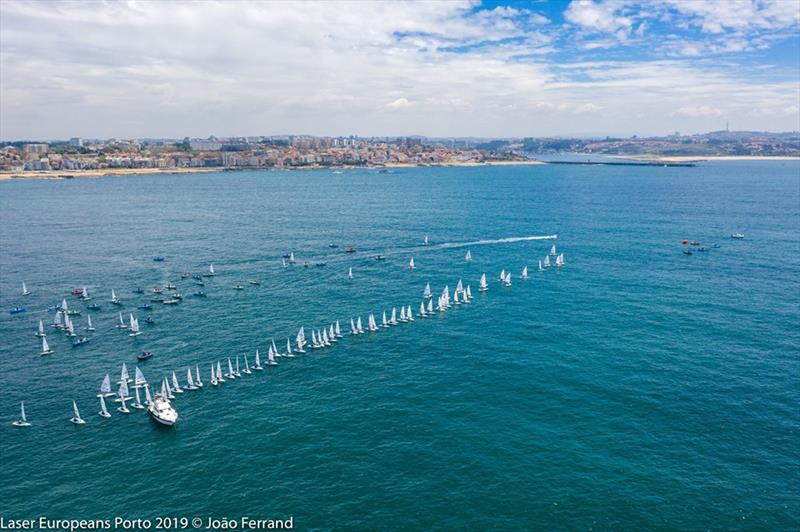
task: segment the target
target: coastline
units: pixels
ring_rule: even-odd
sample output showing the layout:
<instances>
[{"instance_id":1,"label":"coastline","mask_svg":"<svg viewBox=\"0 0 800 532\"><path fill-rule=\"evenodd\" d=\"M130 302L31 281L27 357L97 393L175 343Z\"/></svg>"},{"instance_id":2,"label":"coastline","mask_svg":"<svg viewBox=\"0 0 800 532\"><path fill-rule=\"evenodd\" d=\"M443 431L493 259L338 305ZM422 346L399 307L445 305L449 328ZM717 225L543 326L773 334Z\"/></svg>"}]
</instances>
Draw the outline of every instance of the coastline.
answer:
<instances>
[{"instance_id":1,"label":"coastline","mask_svg":"<svg viewBox=\"0 0 800 532\"><path fill-rule=\"evenodd\" d=\"M640 155L633 155L629 156L621 155L609 155L608 157L641 161L656 162L692 162L715 161L800 161L800 157L792 156L662 156L644 154Z\"/></svg>"},{"instance_id":2,"label":"coastline","mask_svg":"<svg viewBox=\"0 0 800 532\"><path fill-rule=\"evenodd\" d=\"M156 174L169 175L231 171L264 170L327 170L365 168L403 168L426 167L469 167L492 166L527 165L538 165L547 163L536 160L524 161L500 161L429 163L425 164L407 163L388 163L382 166L368 167L347 165L337 166L312 166L265 168L237 168L215 167L181 168L162 169L152 168L125 168L113 169L32 171L26 172L16 172L0 171L0 181L7 180L30 179L70 179L130 175L151 175Z\"/></svg>"}]
</instances>

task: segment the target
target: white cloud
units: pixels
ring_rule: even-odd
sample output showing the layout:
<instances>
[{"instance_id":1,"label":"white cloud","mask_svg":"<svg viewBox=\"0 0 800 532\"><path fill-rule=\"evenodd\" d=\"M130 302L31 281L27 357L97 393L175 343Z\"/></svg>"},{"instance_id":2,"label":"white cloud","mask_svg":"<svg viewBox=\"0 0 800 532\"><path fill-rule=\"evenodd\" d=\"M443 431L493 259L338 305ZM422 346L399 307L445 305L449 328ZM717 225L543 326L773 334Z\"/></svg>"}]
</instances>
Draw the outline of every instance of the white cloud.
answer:
<instances>
[{"instance_id":1,"label":"white cloud","mask_svg":"<svg viewBox=\"0 0 800 532\"><path fill-rule=\"evenodd\" d=\"M718 109L705 105L694 107L682 107L677 110L675 114L678 116L691 117L712 117L721 116L723 112Z\"/></svg>"},{"instance_id":2,"label":"white cloud","mask_svg":"<svg viewBox=\"0 0 800 532\"><path fill-rule=\"evenodd\" d=\"M408 99L401 97L387 104L386 103L386 107L392 109L399 109L407 107L411 105Z\"/></svg>"}]
</instances>

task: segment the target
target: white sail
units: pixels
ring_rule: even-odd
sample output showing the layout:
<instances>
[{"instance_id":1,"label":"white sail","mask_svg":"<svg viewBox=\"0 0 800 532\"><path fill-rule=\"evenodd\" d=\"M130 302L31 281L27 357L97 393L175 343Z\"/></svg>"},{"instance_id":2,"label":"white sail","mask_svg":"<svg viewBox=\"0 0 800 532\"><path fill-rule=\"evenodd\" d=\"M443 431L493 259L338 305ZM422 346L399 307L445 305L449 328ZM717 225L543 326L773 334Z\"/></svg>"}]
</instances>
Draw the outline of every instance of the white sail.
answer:
<instances>
[{"instance_id":1,"label":"white sail","mask_svg":"<svg viewBox=\"0 0 800 532\"><path fill-rule=\"evenodd\" d=\"M26 413L24 405L24 401L21 401L21 411L20 413L21 421L27 423L27 420Z\"/></svg>"},{"instance_id":2,"label":"white sail","mask_svg":"<svg viewBox=\"0 0 800 532\"><path fill-rule=\"evenodd\" d=\"M210 382L212 386L217 386L218 382L216 374L216 369L214 364L212 361L210 368Z\"/></svg>"},{"instance_id":3,"label":"white sail","mask_svg":"<svg viewBox=\"0 0 800 532\"><path fill-rule=\"evenodd\" d=\"M145 386L144 388L145 392L145 404L149 406L152 403L152 399L149 386Z\"/></svg>"},{"instance_id":4,"label":"white sail","mask_svg":"<svg viewBox=\"0 0 800 532\"><path fill-rule=\"evenodd\" d=\"M420 303L419 315L422 317L426 317L426 313L424 301Z\"/></svg>"},{"instance_id":5,"label":"white sail","mask_svg":"<svg viewBox=\"0 0 800 532\"><path fill-rule=\"evenodd\" d=\"M461 303L459 299L459 291L456 291L454 295L454 304L456 305L460 305Z\"/></svg>"},{"instance_id":6,"label":"white sail","mask_svg":"<svg viewBox=\"0 0 800 532\"><path fill-rule=\"evenodd\" d=\"M501 272L500 276L500 280L501 282L505 280L505 271L504 268Z\"/></svg>"},{"instance_id":7,"label":"white sail","mask_svg":"<svg viewBox=\"0 0 800 532\"><path fill-rule=\"evenodd\" d=\"M527 279L528 277L528 269L527 264L523 269L521 274L521 278L523 279Z\"/></svg>"},{"instance_id":8,"label":"white sail","mask_svg":"<svg viewBox=\"0 0 800 532\"><path fill-rule=\"evenodd\" d=\"M59 311L54 315L52 326L56 328L61 328L63 325L62 313Z\"/></svg>"},{"instance_id":9,"label":"white sail","mask_svg":"<svg viewBox=\"0 0 800 532\"><path fill-rule=\"evenodd\" d=\"M511 286L511 274L512 273L508 272L505 277L504 282L505 286Z\"/></svg>"},{"instance_id":10,"label":"white sail","mask_svg":"<svg viewBox=\"0 0 800 532\"><path fill-rule=\"evenodd\" d=\"M289 261L291 263L295 263L295 259L294 254L293 252L290 252L290 256Z\"/></svg>"},{"instance_id":11,"label":"white sail","mask_svg":"<svg viewBox=\"0 0 800 532\"><path fill-rule=\"evenodd\" d=\"M129 336L136 336L140 334L140 331L138 321L131 313L130 315L130 328L131 334L130 332Z\"/></svg>"},{"instance_id":12,"label":"white sail","mask_svg":"<svg viewBox=\"0 0 800 532\"><path fill-rule=\"evenodd\" d=\"M543 264L544 268L546 268L550 267L550 261L548 256L545 256L543 260Z\"/></svg>"},{"instance_id":13,"label":"white sail","mask_svg":"<svg viewBox=\"0 0 800 532\"><path fill-rule=\"evenodd\" d=\"M30 293L27 288L26 285L26 284L23 280L22 285L22 295L25 296L30 295Z\"/></svg>"},{"instance_id":14,"label":"white sail","mask_svg":"<svg viewBox=\"0 0 800 532\"><path fill-rule=\"evenodd\" d=\"M209 267L209 274L214 275L215 273L214 267L213 264L210 264Z\"/></svg>"},{"instance_id":15,"label":"white sail","mask_svg":"<svg viewBox=\"0 0 800 532\"><path fill-rule=\"evenodd\" d=\"M126 329L127 327L124 320L121 311L118 316L119 318L119 322L117 326L117 328L122 329Z\"/></svg>"},{"instance_id":16,"label":"white sail","mask_svg":"<svg viewBox=\"0 0 800 532\"><path fill-rule=\"evenodd\" d=\"M86 287L83 287L82 291L81 296L82 299L87 300L91 299L89 296L88 291Z\"/></svg>"},{"instance_id":17,"label":"white sail","mask_svg":"<svg viewBox=\"0 0 800 532\"><path fill-rule=\"evenodd\" d=\"M432 294L430 284L428 284L430 283L426 284L423 294L423 298L425 298L427 299L432 297Z\"/></svg>"},{"instance_id":18,"label":"white sail","mask_svg":"<svg viewBox=\"0 0 800 532\"><path fill-rule=\"evenodd\" d=\"M131 381L126 364L124 362L122 365L120 377L120 381L118 382L124 382L126 383Z\"/></svg>"},{"instance_id":19,"label":"white sail","mask_svg":"<svg viewBox=\"0 0 800 532\"><path fill-rule=\"evenodd\" d=\"M485 273L483 273L480 279L479 286L479 291L484 291L488 290L488 284Z\"/></svg>"},{"instance_id":20,"label":"white sail","mask_svg":"<svg viewBox=\"0 0 800 532\"><path fill-rule=\"evenodd\" d=\"M471 300L472 296L470 285L468 285L466 289L466 293L469 300L470 298Z\"/></svg>"},{"instance_id":21,"label":"white sail","mask_svg":"<svg viewBox=\"0 0 800 532\"><path fill-rule=\"evenodd\" d=\"M172 391L175 393L183 393L183 391L179 384L177 377L175 372L173 370L172 375Z\"/></svg>"},{"instance_id":22,"label":"white sail","mask_svg":"<svg viewBox=\"0 0 800 532\"><path fill-rule=\"evenodd\" d=\"M259 350L255 350L255 363L254 367L257 371L262 369Z\"/></svg>"},{"instance_id":23,"label":"white sail","mask_svg":"<svg viewBox=\"0 0 800 532\"><path fill-rule=\"evenodd\" d=\"M135 399L133 404L131 405L135 408L139 409L143 409L144 407L141 402L140 395L140 389L139 385L134 387L135 395Z\"/></svg>"},{"instance_id":24,"label":"white sail","mask_svg":"<svg viewBox=\"0 0 800 532\"><path fill-rule=\"evenodd\" d=\"M44 355L52 353L52 351L48 345L46 337L42 337L42 349L41 354Z\"/></svg>"},{"instance_id":25,"label":"white sail","mask_svg":"<svg viewBox=\"0 0 800 532\"><path fill-rule=\"evenodd\" d=\"M91 316L92 315L87 315L87 323L86 330L89 331L94 331L95 329L92 323Z\"/></svg>"},{"instance_id":26,"label":"white sail","mask_svg":"<svg viewBox=\"0 0 800 532\"><path fill-rule=\"evenodd\" d=\"M397 324L397 320L396 309L397 308L393 307L391 315L391 318L388 323L392 325Z\"/></svg>"},{"instance_id":27,"label":"white sail","mask_svg":"<svg viewBox=\"0 0 800 532\"><path fill-rule=\"evenodd\" d=\"M217 362L216 371L217 380L221 382L224 382L223 375L221 368L221 364L218 360Z\"/></svg>"},{"instance_id":28,"label":"white sail","mask_svg":"<svg viewBox=\"0 0 800 532\"><path fill-rule=\"evenodd\" d=\"M357 330L359 334L363 333L364 332L362 324L362 320L360 316L359 316L356 324Z\"/></svg>"},{"instance_id":29,"label":"white sail","mask_svg":"<svg viewBox=\"0 0 800 532\"><path fill-rule=\"evenodd\" d=\"M433 311L433 306L432 299L433 298L429 299L427 307L427 312L430 313Z\"/></svg>"},{"instance_id":30,"label":"white sail","mask_svg":"<svg viewBox=\"0 0 800 532\"><path fill-rule=\"evenodd\" d=\"M191 390L196 388L194 382L193 376L190 368L187 368L187 389Z\"/></svg>"},{"instance_id":31,"label":"white sail","mask_svg":"<svg viewBox=\"0 0 800 532\"><path fill-rule=\"evenodd\" d=\"M160 395L167 398L171 395L170 392L168 382L166 377L165 377L162 382L162 386Z\"/></svg>"},{"instance_id":32,"label":"white sail","mask_svg":"<svg viewBox=\"0 0 800 532\"><path fill-rule=\"evenodd\" d=\"M285 268L287 267L287 264L285 259L282 259L282 267Z\"/></svg>"},{"instance_id":33,"label":"white sail","mask_svg":"<svg viewBox=\"0 0 800 532\"><path fill-rule=\"evenodd\" d=\"M323 329L322 336L322 344L326 346L330 346L331 345L327 335L327 333L326 329Z\"/></svg>"},{"instance_id":34,"label":"white sail","mask_svg":"<svg viewBox=\"0 0 800 532\"><path fill-rule=\"evenodd\" d=\"M351 320L351 335L355 335L358 334L354 319L351 316L350 322Z\"/></svg>"},{"instance_id":35,"label":"white sail","mask_svg":"<svg viewBox=\"0 0 800 532\"><path fill-rule=\"evenodd\" d=\"M383 311L382 316L382 327L386 328L389 326L386 313L387 312Z\"/></svg>"},{"instance_id":36,"label":"white sail","mask_svg":"<svg viewBox=\"0 0 800 532\"><path fill-rule=\"evenodd\" d=\"M407 309L406 310L406 317L408 321L414 321L414 317L413 317L411 305L408 305Z\"/></svg>"},{"instance_id":37,"label":"white sail","mask_svg":"<svg viewBox=\"0 0 800 532\"><path fill-rule=\"evenodd\" d=\"M426 234L424 238L423 245L427 246L429 243L428 235Z\"/></svg>"},{"instance_id":38,"label":"white sail","mask_svg":"<svg viewBox=\"0 0 800 532\"><path fill-rule=\"evenodd\" d=\"M241 376L239 364L239 356L237 355L236 357L235 374L238 378L239 377Z\"/></svg>"},{"instance_id":39,"label":"white sail","mask_svg":"<svg viewBox=\"0 0 800 532\"><path fill-rule=\"evenodd\" d=\"M107 373L101 383L100 390L100 396L108 395L112 394L111 390L110 377Z\"/></svg>"},{"instance_id":40,"label":"white sail","mask_svg":"<svg viewBox=\"0 0 800 532\"><path fill-rule=\"evenodd\" d=\"M244 354L245 366L244 373L249 374L247 375L251 374L250 366L249 365L249 361L246 354Z\"/></svg>"},{"instance_id":41,"label":"white sail","mask_svg":"<svg viewBox=\"0 0 800 532\"><path fill-rule=\"evenodd\" d=\"M409 263L409 269L413 270L415 267L414 259L412 256Z\"/></svg>"},{"instance_id":42,"label":"white sail","mask_svg":"<svg viewBox=\"0 0 800 532\"><path fill-rule=\"evenodd\" d=\"M407 321L405 313L405 307L403 306L401 306L399 321L401 322L405 322Z\"/></svg>"},{"instance_id":43,"label":"white sail","mask_svg":"<svg viewBox=\"0 0 800 532\"><path fill-rule=\"evenodd\" d=\"M557 252L556 251L556 246L557 245L553 244L550 250L550 255L552 256L556 256Z\"/></svg>"},{"instance_id":44,"label":"white sail","mask_svg":"<svg viewBox=\"0 0 800 532\"><path fill-rule=\"evenodd\" d=\"M304 336L304 331L302 327L301 328L296 337L295 341L296 345L296 349L295 350L300 353L304 353L304 347L305 343Z\"/></svg>"},{"instance_id":45,"label":"white sail","mask_svg":"<svg viewBox=\"0 0 800 532\"><path fill-rule=\"evenodd\" d=\"M470 250L468 250L465 258L466 262L471 262L472 260L472 255Z\"/></svg>"},{"instance_id":46,"label":"white sail","mask_svg":"<svg viewBox=\"0 0 800 532\"><path fill-rule=\"evenodd\" d=\"M336 342L338 341L335 334L335 328L333 323L332 323L329 328L328 338L329 338L331 342Z\"/></svg>"},{"instance_id":47,"label":"white sail","mask_svg":"<svg viewBox=\"0 0 800 532\"><path fill-rule=\"evenodd\" d=\"M46 336L44 329L43 321L40 318L38 325L38 329L36 335L37 336L42 337Z\"/></svg>"},{"instance_id":48,"label":"white sail","mask_svg":"<svg viewBox=\"0 0 800 532\"><path fill-rule=\"evenodd\" d=\"M341 332L339 320L337 320L335 324L336 325L335 330L337 339L338 338L342 338L342 334Z\"/></svg>"},{"instance_id":49,"label":"white sail","mask_svg":"<svg viewBox=\"0 0 800 532\"><path fill-rule=\"evenodd\" d=\"M80 415L80 413L76 403L75 400L72 401L73 405L73 422L78 422L82 423L83 421Z\"/></svg>"},{"instance_id":50,"label":"white sail","mask_svg":"<svg viewBox=\"0 0 800 532\"><path fill-rule=\"evenodd\" d=\"M271 348L270 348L268 352L268 360L267 364L273 366L279 364L275 361L274 357L274 353ZM313 336L313 332L312 330L312 334Z\"/></svg>"},{"instance_id":51,"label":"white sail","mask_svg":"<svg viewBox=\"0 0 800 532\"><path fill-rule=\"evenodd\" d=\"M348 279L353 279L353 275L352 268L351 266L348 270L348 276L347 274Z\"/></svg>"},{"instance_id":52,"label":"white sail","mask_svg":"<svg viewBox=\"0 0 800 532\"><path fill-rule=\"evenodd\" d=\"M286 349L286 357L293 358L296 356L292 353L291 343L289 339L290 338L287 338Z\"/></svg>"},{"instance_id":53,"label":"white sail","mask_svg":"<svg viewBox=\"0 0 800 532\"><path fill-rule=\"evenodd\" d=\"M63 311L67 311L68 309L68 305L65 297L63 300L62 298L61 310Z\"/></svg>"},{"instance_id":54,"label":"white sail","mask_svg":"<svg viewBox=\"0 0 800 532\"><path fill-rule=\"evenodd\" d=\"M124 401L124 399L129 397L129 392L127 382L126 380L122 380L118 389L117 396Z\"/></svg>"},{"instance_id":55,"label":"white sail","mask_svg":"<svg viewBox=\"0 0 800 532\"><path fill-rule=\"evenodd\" d=\"M194 383L198 388L202 388L203 387L203 383L200 376L199 365L200 364L196 364L195 371L195 383Z\"/></svg>"},{"instance_id":56,"label":"white sail","mask_svg":"<svg viewBox=\"0 0 800 532\"><path fill-rule=\"evenodd\" d=\"M134 382L135 386L143 386L147 384L147 382L141 370L137 367L135 369L135 375Z\"/></svg>"}]
</instances>

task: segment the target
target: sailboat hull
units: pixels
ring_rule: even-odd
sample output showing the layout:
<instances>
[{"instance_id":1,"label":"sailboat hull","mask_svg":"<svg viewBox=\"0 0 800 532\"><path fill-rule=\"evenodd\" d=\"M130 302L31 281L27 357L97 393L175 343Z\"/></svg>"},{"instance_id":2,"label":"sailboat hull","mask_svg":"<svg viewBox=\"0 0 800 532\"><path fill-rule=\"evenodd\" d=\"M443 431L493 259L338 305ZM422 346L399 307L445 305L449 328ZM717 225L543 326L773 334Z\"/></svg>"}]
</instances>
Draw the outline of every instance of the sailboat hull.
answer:
<instances>
[{"instance_id":1,"label":"sailboat hull","mask_svg":"<svg viewBox=\"0 0 800 532\"><path fill-rule=\"evenodd\" d=\"M76 425L82 425L86 423L84 419L78 418L73 417L73 418L70 419L71 422Z\"/></svg>"}]
</instances>

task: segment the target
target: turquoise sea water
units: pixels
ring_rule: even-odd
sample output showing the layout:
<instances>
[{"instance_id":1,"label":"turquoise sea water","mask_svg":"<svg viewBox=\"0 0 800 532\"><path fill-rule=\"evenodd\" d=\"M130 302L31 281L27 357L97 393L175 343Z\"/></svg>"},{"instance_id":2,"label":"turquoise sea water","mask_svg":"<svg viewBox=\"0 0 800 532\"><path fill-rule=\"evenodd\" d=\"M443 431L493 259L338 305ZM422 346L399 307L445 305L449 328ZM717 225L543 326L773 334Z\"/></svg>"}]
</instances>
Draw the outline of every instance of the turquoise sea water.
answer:
<instances>
[{"instance_id":1,"label":"turquoise sea water","mask_svg":"<svg viewBox=\"0 0 800 532\"><path fill-rule=\"evenodd\" d=\"M0 182L0 463L0 516L5 518L224 517L288 518L300 529L797 529L800 525L800 326L800 163L725 162L689 168L555 167L400 169L385 175L371 170L219 173L176 176L137 176L79 180ZM210 361L265 349L274 335L280 347L302 325L309 329L356 316L410 304L416 314L426 281L438 292L462 279L472 285L474 302L428 319L343 341L214 389L207 384ZM150 381L199 362L206 388L176 398L180 421L174 430L159 428L142 411L101 420L94 395L104 374L118 377L122 361L132 369L142 349L157 353L140 367ZM72 349L63 334L47 329L54 355L40 358L35 324L63 297L85 285L100 305L90 344ZM130 289L160 285L174 281L186 298L180 305L153 309L154 324L135 340L115 329L115 309L107 301L113 287L129 312L151 295L135 296ZM560 271L535 272L551 241L458 244L555 233L568 265ZM193 280L179 280L180 271L202 272L212 261L219 275L208 282L206 299L192 299ZM300 263L325 261L326 267L281 269L281 254L292 250ZM682 254L682 238L720 245L706 253ZM11 427L23 398L33 427L22 430ZM88 423L78 428L68 422L74 398ZM513 287L503 289L496 280L502 268L513 272ZM482 271L491 279L488 294L475 290ZM8 308L24 304L28 312L11 316ZM525 264L531 266L531 280L518 279ZM735 230L747 234L740 242L728 238ZM23 279L34 294L19 296ZM412 255L418 269L405 268Z\"/></svg>"}]
</instances>

